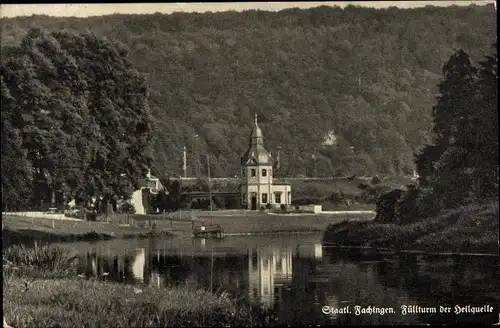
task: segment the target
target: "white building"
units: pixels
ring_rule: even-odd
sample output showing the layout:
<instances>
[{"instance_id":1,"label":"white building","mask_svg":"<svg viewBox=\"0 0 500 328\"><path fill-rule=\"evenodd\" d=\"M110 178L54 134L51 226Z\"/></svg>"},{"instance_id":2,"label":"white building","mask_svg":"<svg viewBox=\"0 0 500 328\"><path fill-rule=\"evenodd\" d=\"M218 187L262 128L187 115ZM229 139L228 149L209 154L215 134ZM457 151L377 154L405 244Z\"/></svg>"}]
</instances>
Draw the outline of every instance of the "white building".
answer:
<instances>
[{"instance_id":1,"label":"white building","mask_svg":"<svg viewBox=\"0 0 500 328\"><path fill-rule=\"evenodd\" d=\"M253 129L251 135L250 146L246 152L241 158L241 163L242 167L241 174L242 179L241 194L243 204L249 209L256 210L263 206L270 204L274 207L280 207L281 204L287 205L291 205L291 185L287 184L281 184L273 182L273 171L278 163L273 159L268 151L264 148L262 131L257 123L257 115L255 115L255 120Z\"/></svg>"},{"instance_id":2,"label":"white building","mask_svg":"<svg viewBox=\"0 0 500 328\"><path fill-rule=\"evenodd\" d=\"M141 187L133 192L130 202L134 206L135 210L135 214L147 214L149 206L149 197L152 195L156 195L163 187L160 181L156 176L152 175L149 168L145 177L140 182Z\"/></svg>"}]
</instances>

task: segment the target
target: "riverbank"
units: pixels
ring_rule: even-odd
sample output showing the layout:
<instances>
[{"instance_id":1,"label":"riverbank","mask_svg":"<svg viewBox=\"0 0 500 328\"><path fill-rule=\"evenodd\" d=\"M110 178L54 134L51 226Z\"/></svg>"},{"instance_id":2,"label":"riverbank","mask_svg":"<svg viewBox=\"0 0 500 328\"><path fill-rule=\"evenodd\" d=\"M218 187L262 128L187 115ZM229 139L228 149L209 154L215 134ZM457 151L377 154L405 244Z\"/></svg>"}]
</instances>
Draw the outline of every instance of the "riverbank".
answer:
<instances>
[{"instance_id":1,"label":"riverbank","mask_svg":"<svg viewBox=\"0 0 500 328\"><path fill-rule=\"evenodd\" d=\"M34 327L171 327L198 326L202 327L221 326L268 326L275 322L268 313L254 305L240 303L228 297L227 293L215 294L210 291L189 289L185 287L176 287L158 288L151 286L135 286L104 281L105 275L100 279L88 279L81 275L77 275L71 254L54 246L38 246L32 249L15 246L9 250L4 249L3 274L3 310L7 323L15 328Z\"/></svg>"},{"instance_id":2,"label":"riverbank","mask_svg":"<svg viewBox=\"0 0 500 328\"><path fill-rule=\"evenodd\" d=\"M324 245L382 248L396 250L408 250L430 252L465 253L499 254L499 234L498 203L491 203L482 205L466 206L453 210L444 211L438 215L408 225L386 224L374 222L343 222L332 224L326 229L323 239Z\"/></svg>"},{"instance_id":3,"label":"riverbank","mask_svg":"<svg viewBox=\"0 0 500 328\"><path fill-rule=\"evenodd\" d=\"M149 228L122 226L108 223L77 220L63 220L35 217L37 218L20 216L6 215L2 217L3 230L2 228L2 237L4 245L24 243L27 244L32 244L36 241L53 242L80 241L85 241L106 240L116 238L146 238L154 236L173 236L171 229L163 228L153 231Z\"/></svg>"},{"instance_id":4,"label":"riverbank","mask_svg":"<svg viewBox=\"0 0 500 328\"><path fill-rule=\"evenodd\" d=\"M212 213L205 211L194 211L169 214L171 218L161 215L143 216L142 220L147 226L151 221L156 226L154 230L148 227L127 226L110 223L81 221L60 221L42 218L30 218L19 216L3 216L4 229L3 234L4 243L16 244L21 242L32 243L36 240L41 240L50 242L73 241L86 241L103 240L115 238L144 238L156 236L161 237L169 236L192 237L192 219L197 225L213 223L210 218L212 214L214 224L219 224L226 234L265 234L288 233L302 233L323 232L332 222L351 221L364 221L373 219L373 213L368 212L364 213L318 214L287 215L255 211L216 211ZM112 219L116 222L126 221L125 215L118 215ZM142 221L137 217L136 222Z\"/></svg>"},{"instance_id":5,"label":"riverbank","mask_svg":"<svg viewBox=\"0 0 500 328\"><path fill-rule=\"evenodd\" d=\"M177 288L158 288L147 286L140 288L124 285L75 278L34 280L29 283L29 288L25 286L26 279L15 278L10 280L8 287L4 289L3 300L3 311L8 324L16 328L33 327L162 327L191 327L262 326L265 319L250 307L239 306L225 294L216 295L206 291Z\"/></svg>"},{"instance_id":6,"label":"riverbank","mask_svg":"<svg viewBox=\"0 0 500 328\"><path fill-rule=\"evenodd\" d=\"M312 214L290 215L276 213L258 212L247 212L242 215L225 216L214 214L213 223L221 226L226 234L262 234L285 233L301 233L322 232L333 222L340 222L344 220L353 221L363 221L370 220L375 216L372 214L356 214L326 215ZM210 224L209 215L197 217L204 220L205 224Z\"/></svg>"}]
</instances>

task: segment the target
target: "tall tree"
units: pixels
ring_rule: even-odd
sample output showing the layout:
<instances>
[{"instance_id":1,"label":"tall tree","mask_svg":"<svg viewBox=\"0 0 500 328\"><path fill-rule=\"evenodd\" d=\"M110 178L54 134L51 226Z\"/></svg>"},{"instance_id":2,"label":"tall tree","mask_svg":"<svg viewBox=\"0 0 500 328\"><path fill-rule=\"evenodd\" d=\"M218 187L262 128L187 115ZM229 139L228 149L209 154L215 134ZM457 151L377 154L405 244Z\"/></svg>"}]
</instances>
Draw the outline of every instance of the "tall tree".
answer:
<instances>
[{"instance_id":1,"label":"tall tree","mask_svg":"<svg viewBox=\"0 0 500 328\"><path fill-rule=\"evenodd\" d=\"M180 162L172 160L182 153L183 146L192 147L189 142L193 135L199 135L199 151L211 154L214 176L219 167L225 176L239 172L238 156L245 150L253 114L257 111L265 136L266 147L272 152L278 145L283 147L281 172L283 176L305 174L305 169L310 163L311 150L319 146L330 131L363 149L373 160L369 166L359 167L356 160L340 161L334 156L329 156L334 172L347 171L365 175L374 170L398 173L406 167L404 154L408 155L429 141L431 112L427 109L434 104L438 74L454 48L463 48L476 62L496 37L496 12L491 4L486 6L434 7L405 10L360 8L352 7L346 9L325 7L303 10L296 9L277 12L212 13L208 14L191 13L143 15L119 15L61 20L46 16L2 18L2 59L8 45L18 44L32 25L55 30L67 29L82 32L89 28L98 35L121 41L128 46L129 58L140 71L146 73L151 92L147 99L158 124L154 134L155 164L161 174L177 175L182 173ZM328 165L318 165L317 174L333 175ZM403 137L399 147L393 147L399 133ZM196 162L188 157L188 168L197 167ZM106 69L97 57L96 66ZM81 44L74 49L92 47ZM71 99L80 98L73 91ZM74 58L88 56L71 54ZM110 92L104 84L103 92ZM360 125L359 121L371 124Z\"/></svg>"},{"instance_id":2,"label":"tall tree","mask_svg":"<svg viewBox=\"0 0 500 328\"><path fill-rule=\"evenodd\" d=\"M444 205L448 207L458 205L468 201L473 201L498 194L498 150L497 57L496 53L487 57L482 63L479 71L472 65L467 54L461 50L452 56L444 66L444 80L439 84L440 94L433 112L434 125L433 129L436 135L434 144L426 146L417 156L416 163L423 184L429 184L433 186L437 196Z\"/></svg>"},{"instance_id":3,"label":"tall tree","mask_svg":"<svg viewBox=\"0 0 500 328\"><path fill-rule=\"evenodd\" d=\"M464 128L472 113L475 91L475 80L477 72L476 68L472 66L469 55L461 49L451 56L447 63L443 67L443 72L444 80L438 85L440 94L438 98L437 103L433 110L434 125L433 130L436 135L436 143L444 148L456 144L463 145L464 141L463 134Z\"/></svg>"},{"instance_id":4,"label":"tall tree","mask_svg":"<svg viewBox=\"0 0 500 328\"><path fill-rule=\"evenodd\" d=\"M475 101L474 116L470 129L470 133L469 137L474 148L473 157L476 170L475 175L478 182L476 191L480 197L488 197L494 195L498 195L499 174L498 169L498 79L497 64L498 60L497 55L497 45L495 42L493 54L489 55L480 63L479 76L477 83L477 93Z\"/></svg>"},{"instance_id":5,"label":"tall tree","mask_svg":"<svg viewBox=\"0 0 500 328\"><path fill-rule=\"evenodd\" d=\"M14 100L7 87L2 76L1 81L1 97L2 101L1 122L1 165L2 187L2 210L13 210L27 205L31 194L30 189L33 179L33 174L31 166L27 158L26 152L22 147L22 139L19 131L12 123L12 113L5 109L12 105Z\"/></svg>"},{"instance_id":6,"label":"tall tree","mask_svg":"<svg viewBox=\"0 0 500 328\"><path fill-rule=\"evenodd\" d=\"M147 86L145 80L127 59L127 51L120 46L91 34L74 34L66 32L50 33L34 28L24 38L19 46L9 48L2 60L1 72L2 78L2 113L13 131L18 131L22 148L26 153L26 159L51 190L67 191L68 196L87 202L92 196L110 199L114 196L127 197L134 187L138 187L138 179L151 162L149 147L151 136L151 121L147 100ZM2 183L16 184L20 178L13 174L2 175ZM17 155L13 150L4 154L11 159ZM11 144L15 144L15 132L9 135ZM34 178L32 182L36 184L39 179Z\"/></svg>"}]
</instances>

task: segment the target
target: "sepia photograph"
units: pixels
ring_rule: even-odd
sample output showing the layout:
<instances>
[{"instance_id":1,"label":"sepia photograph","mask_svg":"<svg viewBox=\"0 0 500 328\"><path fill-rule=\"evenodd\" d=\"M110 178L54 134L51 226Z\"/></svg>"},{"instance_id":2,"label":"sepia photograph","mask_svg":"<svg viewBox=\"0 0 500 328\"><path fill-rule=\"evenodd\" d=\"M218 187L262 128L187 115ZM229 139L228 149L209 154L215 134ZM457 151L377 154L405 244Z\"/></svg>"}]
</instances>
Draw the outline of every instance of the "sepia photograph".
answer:
<instances>
[{"instance_id":1,"label":"sepia photograph","mask_svg":"<svg viewBox=\"0 0 500 328\"><path fill-rule=\"evenodd\" d=\"M500 325L499 159L498 151L497 10L495 0L455 1L378 1L18 4L0 4L1 166L3 289L3 328L222 327L432 325Z\"/></svg>"}]
</instances>

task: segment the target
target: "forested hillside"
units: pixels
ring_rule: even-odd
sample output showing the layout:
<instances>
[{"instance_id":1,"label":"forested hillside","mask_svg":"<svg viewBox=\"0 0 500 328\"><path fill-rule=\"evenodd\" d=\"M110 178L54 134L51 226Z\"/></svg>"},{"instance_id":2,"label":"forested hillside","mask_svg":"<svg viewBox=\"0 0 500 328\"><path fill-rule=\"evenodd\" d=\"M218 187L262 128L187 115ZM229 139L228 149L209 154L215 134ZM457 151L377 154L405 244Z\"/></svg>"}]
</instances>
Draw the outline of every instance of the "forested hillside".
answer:
<instances>
[{"instance_id":1,"label":"forested hillside","mask_svg":"<svg viewBox=\"0 0 500 328\"><path fill-rule=\"evenodd\" d=\"M496 12L493 5L463 7L429 7L407 10L392 8L380 10L350 6L344 9L323 6L307 10L291 9L278 12L255 11L212 13L186 13L142 15L118 15L84 18L58 18L43 16L2 19L2 54L6 46L18 44L31 28L37 27L53 31L67 30L81 32L88 30L113 42L120 42L128 49L130 61L146 76L149 87L149 104L155 123L153 140L156 173L160 175L180 175L182 168L182 148L188 147L189 174L206 174L204 152L211 153L212 176L231 176L239 172L239 158L247 146L254 113L258 113L260 125L264 132L266 147L274 154L278 145L283 147L281 176L309 175L330 176L387 174L409 174L413 168L414 154L431 138L431 114L444 64L455 50L462 49L476 62L489 52L496 39ZM329 133L335 135L333 145L321 145ZM194 160L195 153L201 154L199 162Z\"/></svg>"}]
</instances>

